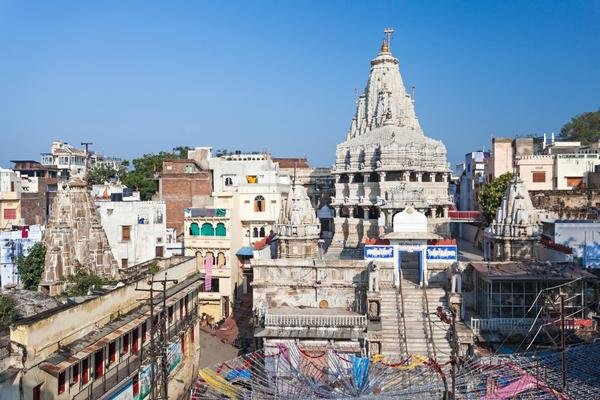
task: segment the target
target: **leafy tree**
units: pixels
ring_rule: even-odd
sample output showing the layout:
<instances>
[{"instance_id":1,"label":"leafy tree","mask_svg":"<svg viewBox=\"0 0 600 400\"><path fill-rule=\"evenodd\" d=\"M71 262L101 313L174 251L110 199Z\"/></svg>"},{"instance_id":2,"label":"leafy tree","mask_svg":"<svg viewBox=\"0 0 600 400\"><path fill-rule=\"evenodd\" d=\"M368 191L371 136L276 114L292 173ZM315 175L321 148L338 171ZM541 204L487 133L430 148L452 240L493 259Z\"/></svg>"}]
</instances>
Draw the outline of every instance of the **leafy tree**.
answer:
<instances>
[{"instance_id":1,"label":"leafy tree","mask_svg":"<svg viewBox=\"0 0 600 400\"><path fill-rule=\"evenodd\" d=\"M134 169L125 175L121 182L128 187L140 192L140 196L142 200L151 200L157 189L156 179L158 173L162 172L162 167L163 161L168 160L187 158L188 147L179 146L173 149L176 152L160 152L156 154L146 154L139 158L133 160L133 165Z\"/></svg>"},{"instance_id":2,"label":"leafy tree","mask_svg":"<svg viewBox=\"0 0 600 400\"><path fill-rule=\"evenodd\" d=\"M584 112L574 117L561 128L560 136L565 139L577 141L581 141L583 145L600 140L600 108L596 112Z\"/></svg>"},{"instance_id":3,"label":"leafy tree","mask_svg":"<svg viewBox=\"0 0 600 400\"><path fill-rule=\"evenodd\" d=\"M0 329L5 329L9 327L15 320L17 316L15 305L14 301L10 298L6 296L0 296Z\"/></svg>"},{"instance_id":4,"label":"leafy tree","mask_svg":"<svg viewBox=\"0 0 600 400\"><path fill-rule=\"evenodd\" d=\"M99 288L110 283L110 281L95 274L81 267L77 267L74 275L67 276L67 282L72 283L67 292L67 296L85 296L93 288Z\"/></svg>"},{"instance_id":5,"label":"leafy tree","mask_svg":"<svg viewBox=\"0 0 600 400\"><path fill-rule=\"evenodd\" d=\"M20 256L17 260L17 267L24 289L31 290L37 290L44 270L45 262L46 248L42 242L34 244L26 257Z\"/></svg>"},{"instance_id":6,"label":"leafy tree","mask_svg":"<svg viewBox=\"0 0 600 400\"><path fill-rule=\"evenodd\" d=\"M492 222L498 209L501 204L504 194L508 186L514 177L514 174L509 172L501 175L485 185L483 190L480 194L478 200L480 208L483 213L488 225Z\"/></svg>"},{"instance_id":7,"label":"leafy tree","mask_svg":"<svg viewBox=\"0 0 600 400\"><path fill-rule=\"evenodd\" d=\"M113 178L120 180L126 175L127 171L127 166L122 164L118 170L112 167L107 165L103 165L95 166L89 169L87 177L89 186L97 184L102 184L108 181Z\"/></svg>"}]
</instances>

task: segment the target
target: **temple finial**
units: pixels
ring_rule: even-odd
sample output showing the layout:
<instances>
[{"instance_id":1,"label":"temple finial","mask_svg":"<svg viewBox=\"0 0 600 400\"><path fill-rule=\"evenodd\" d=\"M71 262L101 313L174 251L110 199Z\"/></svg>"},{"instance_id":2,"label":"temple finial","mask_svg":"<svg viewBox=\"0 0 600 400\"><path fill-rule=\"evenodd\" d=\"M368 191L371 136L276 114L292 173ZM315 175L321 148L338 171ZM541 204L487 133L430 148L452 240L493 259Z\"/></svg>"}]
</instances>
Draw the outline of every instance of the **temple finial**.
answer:
<instances>
[{"instance_id":1,"label":"temple finial","mask_svg":"<svg viewBox=\"0 0 600 400\"><path fill-rule=\"evenodd\" d=\"M390 52L391 44L391 37L395 29L391 28L385 28L384 31L384 37L383 42L381 48L381 52Z\"/></svg>"}]
</instances>

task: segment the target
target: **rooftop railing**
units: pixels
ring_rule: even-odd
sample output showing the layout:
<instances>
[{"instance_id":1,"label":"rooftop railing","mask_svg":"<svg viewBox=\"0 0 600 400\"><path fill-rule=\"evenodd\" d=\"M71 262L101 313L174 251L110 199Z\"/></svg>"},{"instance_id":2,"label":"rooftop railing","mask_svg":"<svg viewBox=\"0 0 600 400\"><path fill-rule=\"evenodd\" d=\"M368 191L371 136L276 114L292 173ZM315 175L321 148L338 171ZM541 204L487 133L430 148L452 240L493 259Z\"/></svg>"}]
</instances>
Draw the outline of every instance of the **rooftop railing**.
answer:
<instances>
[{"instance_id":1,"label":"rooftop railing","mask_svg":"<svg viewBox=\"0 0 600 400\"><path fill-rule=\"evenodd\" d=\"M362 315L303 315L299 314L283 315L276 315L267 313L265 316L265 326L284 326L307 327L357 327L366 326L367 322L366 316Z\"/></svg>"}]
</instances>

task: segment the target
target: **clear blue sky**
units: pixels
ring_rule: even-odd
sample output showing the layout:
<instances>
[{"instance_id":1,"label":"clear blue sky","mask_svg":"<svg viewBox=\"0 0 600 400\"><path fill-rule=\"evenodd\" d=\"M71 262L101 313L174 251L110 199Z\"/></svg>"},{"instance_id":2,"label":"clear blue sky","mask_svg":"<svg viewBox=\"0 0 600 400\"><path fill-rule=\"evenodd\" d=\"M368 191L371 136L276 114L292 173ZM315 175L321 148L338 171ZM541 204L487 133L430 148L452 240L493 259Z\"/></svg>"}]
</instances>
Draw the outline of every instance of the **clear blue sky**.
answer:
<instances>
[{"instance_id":1,"label":"clear blue sky","mask_svg":"<svg viewBox=\"0 0 600 400\"><path fill-rule=\"evenodd\" d=\"M152 1L0 1L0 166L10 167L9 159L39 159L39 153L47 150L53 138L75 143L92 140L96 151L129 158L182 145L249 150L267 149L277 156L308 156L311 164L325 166L333 163L336 144L343 140L354 112L355 88L363 89L369 72L369 61L379 49L383 27L395 27L392 47L407 86L416 85L416 112L427 135L445 141L451 163L461 160L466 152L489 146L491 135L511 135L557 131L571 116L600 107L600 1L399 1L387 2L365 1L164 2Z\"/></svg>"}]
</instances>

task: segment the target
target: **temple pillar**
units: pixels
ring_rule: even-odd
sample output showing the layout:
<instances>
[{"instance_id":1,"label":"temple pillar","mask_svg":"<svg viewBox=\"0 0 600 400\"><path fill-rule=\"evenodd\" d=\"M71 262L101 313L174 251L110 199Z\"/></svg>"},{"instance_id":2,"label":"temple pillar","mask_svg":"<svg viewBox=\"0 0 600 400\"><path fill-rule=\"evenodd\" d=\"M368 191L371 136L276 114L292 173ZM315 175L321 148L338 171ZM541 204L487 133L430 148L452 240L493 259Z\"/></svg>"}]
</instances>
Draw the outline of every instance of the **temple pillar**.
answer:
<instances>
[{"instance_id":1,"label":"temple pillar","mask_svg":"<svg viewBox=\"0 0 600 400\"><path fill-rule=\"evenodd\" d=\"M369 216L369 211L370 207L368 206L363 206L363 219L367 221L370 219Z\"/></svg>"},{"instance_id":2,"label":"temple pillar","mask_svg":"<svg viewBox=\"0 0 600 400\"><path fill-rule=\"evenodd\" d=\"M381 171L380 173L379 171L380 178L380 182L384 182L386 177L386 171Z\"/></svg>"},{"instance_id":3,"label":"temple pillar","mask_svg":"<svg viewBox=\"0 0 600 400\"><path fill-rule=\"evenodd\" d=\"M444 206L443 210L443 214L444 218L448 218L449 216L449 208L448 206Z\"/></svg>"},{"instance_id":4,"label":"temple pillar","mask_svg":"<svg viewBox=\"0 0 600 400\"><path fill-rule=\"evenodd\" d=\"M369 181L370 175L369 173L365 173L363 177L363 183L368 183Z\"/></svg>"},{"instance_id":5,"label":"temple pillar","mask_svg":"<svg viewBox=\"0 0 600 400\"><path fill-rule=\"evenodd\" d=\"M418 172L414 174L416 175L416 181L418 182L422 182L422 178L423 174L424 173Z\"/></svg>"},{"instance_id":6,"label":"temple pillar","mask_svg":"<svg viewBox=\"0 0 600 400\"><path fill-rule=\"evenodd\" d=\"M436 218L436 207L430 207L430 214L431 218Z\"/></svg>"},{"instance_id":7,"label":"temple pillar","mask_svg":"<svg viewBox=\"0 0 600 400\"><path fill-rule=\"evenodd\" d=\"M402 174L403 179L402 180L407 182L410 181L410 172L408 171L404 171Z\"/></svg>"},{"instance_id":8,"label":"temple pillar","mask_svg":"<svg viewBox=\"0 0 600 400\"><path fill-rule=\"evenodd\" d=\"M354 212L354 206L350 205L348 206L347 207L349 211L348 216L349 214L348 218L353 218Z\"/></svg>"}]
</instances>

